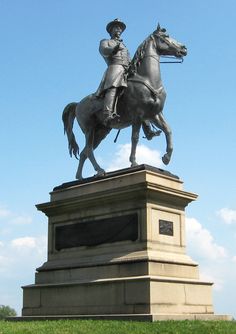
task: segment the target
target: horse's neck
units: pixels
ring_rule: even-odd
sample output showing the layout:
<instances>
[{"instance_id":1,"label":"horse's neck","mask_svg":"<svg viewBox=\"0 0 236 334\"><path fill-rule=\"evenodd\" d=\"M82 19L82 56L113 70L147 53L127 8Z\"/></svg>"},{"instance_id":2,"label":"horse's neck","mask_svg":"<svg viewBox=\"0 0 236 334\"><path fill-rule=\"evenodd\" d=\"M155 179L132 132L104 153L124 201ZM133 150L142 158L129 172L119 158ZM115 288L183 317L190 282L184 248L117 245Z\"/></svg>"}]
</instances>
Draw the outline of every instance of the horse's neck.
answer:
<instances>
[{"instance_id":1,"label":"horse's neck","mask_svg":"<svg viewBox=\"0 0 236 334\"><path fill-rule=\"evenodd\" d=\"M137 74L142 77L147 81L149 82L151 86L155 89L157 89L162 86L161 76L160 69L160 65L159 61L160 57L157 53L155 48L154 47L152 42L149 42L145 50L145 54L138 68Z\"/></svg>"}]
</instances>

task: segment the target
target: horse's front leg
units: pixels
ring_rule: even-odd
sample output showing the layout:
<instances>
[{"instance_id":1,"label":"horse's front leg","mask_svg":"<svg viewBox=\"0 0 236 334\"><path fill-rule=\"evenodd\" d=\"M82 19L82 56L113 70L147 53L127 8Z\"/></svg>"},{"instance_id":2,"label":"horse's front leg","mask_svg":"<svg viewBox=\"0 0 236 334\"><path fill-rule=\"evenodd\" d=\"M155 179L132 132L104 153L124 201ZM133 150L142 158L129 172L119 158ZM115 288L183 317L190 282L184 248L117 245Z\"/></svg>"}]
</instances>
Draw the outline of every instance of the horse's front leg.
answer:
<instances>
[{"instance_id":1,"label":"horse's front leg","mask_svg":"<svg viewBox=\"0 0 236 334\"><path fill-rule=\"evenodd\" d=\"M156 114L154 121L153 119L153 123L165 133L166 141L166 152L162 158L162 160L165 165L169 164L173 150L172 135L171 129L164 119L162 112L160 112L157 116Z\"/></svg>"},{"instance_id":2,"label":"horse's front leg","mask_svg":"<svg viewBox=\"0 0 236 334\"><path fill-rule=\"evenodd\" d=\"M131 146L131 150L130 159L129 159L131 163L131 167L137 166L138 165L136 161L136 150L139 139L139 134L141 126L141 121L138 122L132 125L132 129Z\"/></svg>"}]
</instances>

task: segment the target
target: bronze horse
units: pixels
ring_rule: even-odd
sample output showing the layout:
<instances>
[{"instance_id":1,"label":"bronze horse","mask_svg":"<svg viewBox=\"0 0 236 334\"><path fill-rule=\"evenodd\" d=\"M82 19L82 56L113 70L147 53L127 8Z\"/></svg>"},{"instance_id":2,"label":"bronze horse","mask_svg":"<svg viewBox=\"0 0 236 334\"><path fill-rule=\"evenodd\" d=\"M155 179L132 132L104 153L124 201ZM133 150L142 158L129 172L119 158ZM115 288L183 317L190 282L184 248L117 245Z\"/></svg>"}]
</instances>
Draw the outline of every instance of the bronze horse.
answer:
<instances>
[{"instance_id":1,"label":"bronze horse","mask_svg":"<svg viewBox=\"0 0 236 334\"><path fill-rule=\"evenodd\" d=\"M113 119L107 124L104 123L103 106L103 99L99 99L92 94L84 98L78 103L71 103L66 106L63 112L63 116L64 128L68 138L70 156L73 153L76 159L79 153L79 148L72 129L75 117L85 136L86 142L84 149L80 153L78 169L76 175L76 179L82 179L82 171L85 160L88 158L97 172L97 175L104 175L105 171L98 165L93 152L112 129L120 129L132 126L131 148L130 161L132 167L137 165L136 158L136 150L139 138L139 133L143 122L149 122L164 132L166 139L166 152L162 158L163 163L167 165L170 161L173 149L171 131L163 116L163 110L166 94L161 80L160 65L160 56L168 55L180 58L187 55L187 50L185 46L171 38L167 34L165 29L163 29L158 25L157 29L151 35L150 34L138 48L132 60L129 72L128 82L128 86L118 100L116 108L119 116ZM157 135L162 132L158 130Z\"/></svg>"}]
</instances>

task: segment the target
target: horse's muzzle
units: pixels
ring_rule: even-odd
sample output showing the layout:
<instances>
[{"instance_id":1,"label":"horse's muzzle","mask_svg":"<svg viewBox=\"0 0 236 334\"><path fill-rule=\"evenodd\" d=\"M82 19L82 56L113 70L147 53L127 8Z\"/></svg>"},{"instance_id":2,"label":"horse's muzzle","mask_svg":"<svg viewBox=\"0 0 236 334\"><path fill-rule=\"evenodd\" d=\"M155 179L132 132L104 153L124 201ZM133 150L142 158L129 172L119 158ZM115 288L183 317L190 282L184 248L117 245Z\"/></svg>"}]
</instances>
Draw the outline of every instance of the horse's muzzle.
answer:
<instances>
[{"instance_id":1,"label":"horse's muzzle","mask_svg":"<svg viewBox=\"0 0 236 334\"><path fill-rule=\"evenodd\" d=\"M181 56L186 56L187 54L187 48L184 46L182 46L180 52Z\"/></svg>"}]
</instances>

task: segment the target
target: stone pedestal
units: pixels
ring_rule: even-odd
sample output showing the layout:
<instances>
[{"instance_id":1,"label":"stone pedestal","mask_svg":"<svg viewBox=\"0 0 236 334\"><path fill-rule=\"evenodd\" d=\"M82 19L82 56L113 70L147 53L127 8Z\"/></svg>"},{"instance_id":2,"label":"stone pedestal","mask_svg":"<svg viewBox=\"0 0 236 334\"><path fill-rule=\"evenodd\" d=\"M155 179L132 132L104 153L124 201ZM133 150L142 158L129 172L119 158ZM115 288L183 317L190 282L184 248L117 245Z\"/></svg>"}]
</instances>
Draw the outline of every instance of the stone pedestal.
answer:
<instances>
[{"instance_id":1,"label":"stone pedestal","mask_svg":"<svg viewBox=\"0 0 236 334\"><path fill-rule=\"evenodd\" d=\"M89 179L67 183L55 188L51 194L50 202L37 205L37 208L48 216L48 260L36 271L35 284L23 287L23 316L59 316L98 317L143 318L155 320L163 318L188 318L213 316L212 295L212 283L199 280L198 265L185 252L185 207L198 196L182 190L183 182L177 177L167 172L145 165L109 173L106 177Z\"/></svg>"}]
</instances>

